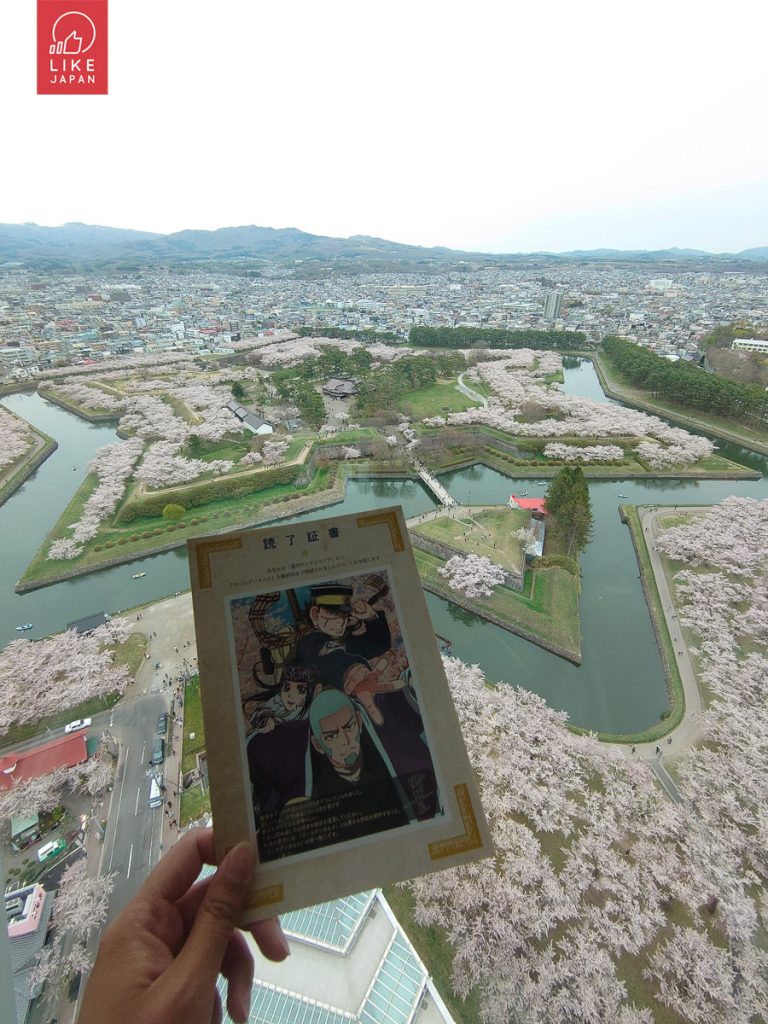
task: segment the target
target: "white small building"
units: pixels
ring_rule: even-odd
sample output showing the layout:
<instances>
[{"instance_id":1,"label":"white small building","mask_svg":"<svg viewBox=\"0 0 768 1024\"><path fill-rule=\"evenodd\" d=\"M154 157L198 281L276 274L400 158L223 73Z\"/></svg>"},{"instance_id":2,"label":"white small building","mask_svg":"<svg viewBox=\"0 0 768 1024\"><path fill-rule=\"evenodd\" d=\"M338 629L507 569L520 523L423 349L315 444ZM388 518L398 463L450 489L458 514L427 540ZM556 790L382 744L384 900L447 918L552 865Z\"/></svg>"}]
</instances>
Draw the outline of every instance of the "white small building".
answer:
<instances>
[{"instance_id":1,"label":"white small building","mask_svg":"<svg viewBox=\"0 0 768 1024\"><path fill-rule=\"evenodd\" d=\"M235 401L229 401L226 407L230 411L240 420L243 426L254 434L260 436L268 435L274 432L273 426Z\"/></svg>"},{"instance_id":2,"label":"white small building","mask_svg":"<svg viewBox=\"0 0 768 1024\"><path fill-rule=\"evenodd\" d=\"M732 343L732 350L748 351L768 354L768 340L763 339L745 338L735 338Z\"/></svg>"}]
</instances>

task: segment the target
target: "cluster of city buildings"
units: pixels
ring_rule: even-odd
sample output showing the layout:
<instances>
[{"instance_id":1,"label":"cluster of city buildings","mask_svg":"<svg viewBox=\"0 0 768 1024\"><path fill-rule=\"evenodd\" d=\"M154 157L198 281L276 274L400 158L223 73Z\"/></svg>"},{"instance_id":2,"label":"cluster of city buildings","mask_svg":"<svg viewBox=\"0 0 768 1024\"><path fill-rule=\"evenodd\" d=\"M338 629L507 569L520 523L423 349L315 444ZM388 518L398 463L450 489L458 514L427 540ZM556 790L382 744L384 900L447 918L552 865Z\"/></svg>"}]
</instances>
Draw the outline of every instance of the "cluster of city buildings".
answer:
<instances>
[{"instance_id":1,"label":"cluster of city buildings","mask_svg":"<svg viewBox=\"0 0 768 1024\"><path fill-rule=\"evenodd\" d=\"M392 332L405 339L412 325L580 330L593 342L615 333L669 356L694 357L700 339L718 325L742 320L760 331L768 327L768 274L689 271L660 274L657 267L573 262L542 271L541 267L462 267L431 274L377 273L306 279L299 268L266 266L257 277L195 272L182 275L157 267L119 278L88 275L37 274L22 266L0 267L0 377L23 379L52 368L133 353L186 352L192 354L229 353L234 343L266 331L313 326L320 335L328 327Z\"/></svg>"}]
</instances>

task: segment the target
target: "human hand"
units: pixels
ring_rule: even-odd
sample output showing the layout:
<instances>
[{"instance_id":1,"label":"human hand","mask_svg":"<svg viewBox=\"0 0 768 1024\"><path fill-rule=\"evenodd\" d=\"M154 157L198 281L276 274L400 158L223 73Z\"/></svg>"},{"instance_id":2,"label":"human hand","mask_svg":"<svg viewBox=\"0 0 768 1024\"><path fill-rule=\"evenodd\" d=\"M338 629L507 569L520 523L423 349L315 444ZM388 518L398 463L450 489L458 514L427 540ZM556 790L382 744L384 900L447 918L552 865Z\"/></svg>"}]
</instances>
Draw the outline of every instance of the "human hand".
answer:
<instances>
[{"instance_id":1,"label":"human hand","mask_svg":"<svg viewBox=\"0 0 768 1024\"><path fill-rule=\"evenodd\" d=\"M358 597L351 601L351 617L361 621L366 621L376 617L376 613L367 600Z\"/></svg>"},{"instance_id":2,"label":"human hand","mask_svg":"<svg viewBox=\"0 0 768 1024\"><path fill-rule=\"evenodd\" d=\"M375 725L382 725L384 720L383 714L374 701L376 694L391 692L401 689L405 686L406 680L402 674L407 664L407 660L395 651L390 651L378 659L369 670L363 664L355 664L346 673L344 679L344 692L358 700L362 705Z\"/></svg>"},{"instance_id":3,"label":"human hand","mask_svg":"<svg viewBox=\"0 0 768 1024\"><path fill-rule=\"evenodd\" d=\"M254 850L250 843L241 843L228 853L214 875L196 883L202 864L215 862L212 830L196 830L184 837L162 858L133 899L105 932L86 990L77 1024L220 1024L223 1018L222 1003L215 986L220 971L228 980L226 1011L235 1022L248 1020L254 963L243 934L235 928L253 874ZM253 924L250 929L264 957L281 962L290 952L276 917Z\"/></svg>"}]
</instances>

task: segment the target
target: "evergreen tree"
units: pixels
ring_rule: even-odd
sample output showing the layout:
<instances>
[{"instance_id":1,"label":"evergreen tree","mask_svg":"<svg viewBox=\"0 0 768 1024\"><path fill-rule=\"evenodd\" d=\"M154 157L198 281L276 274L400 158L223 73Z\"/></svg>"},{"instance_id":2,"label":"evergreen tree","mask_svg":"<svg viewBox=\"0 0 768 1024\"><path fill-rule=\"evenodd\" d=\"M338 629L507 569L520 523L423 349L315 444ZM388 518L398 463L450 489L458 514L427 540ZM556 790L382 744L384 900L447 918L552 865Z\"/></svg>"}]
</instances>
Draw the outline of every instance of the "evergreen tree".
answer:
<instances>
[{"instance_id":1,"label":"evergreen tree","mask_svg":"<svg viewBox=\"0 0 768 1024\"><path fill-rule=\"evenodd\" d=\"M592 525L592 512L588 486L582 468L578 466L566 466L554 477L549 486L546 501L548 512L556 517L568 540L568 555L583 550L591 537Z\"/></svg>"}]
</instances>

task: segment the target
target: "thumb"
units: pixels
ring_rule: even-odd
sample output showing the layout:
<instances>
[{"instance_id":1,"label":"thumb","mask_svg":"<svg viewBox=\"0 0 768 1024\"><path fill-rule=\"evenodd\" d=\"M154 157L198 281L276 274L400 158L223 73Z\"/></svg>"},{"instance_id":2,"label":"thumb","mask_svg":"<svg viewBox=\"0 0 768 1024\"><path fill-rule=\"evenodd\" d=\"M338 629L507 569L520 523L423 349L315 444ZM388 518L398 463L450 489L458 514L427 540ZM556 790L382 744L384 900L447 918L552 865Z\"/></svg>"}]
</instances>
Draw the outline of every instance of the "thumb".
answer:
<instances>
[{"instance_id":1,"label":"thumb","mask_svg":"<svg viewBox=\"0 0 768 1024\"><path fill-rule=\"evenodd\" d=\"M243 841L228 852L216 871L198 911L191 932L176 962L183 975L202 987L214 984L218 976L226 949L243 908L254 868L254 848L252 843Z\"/></svg>"}]
</instances>

